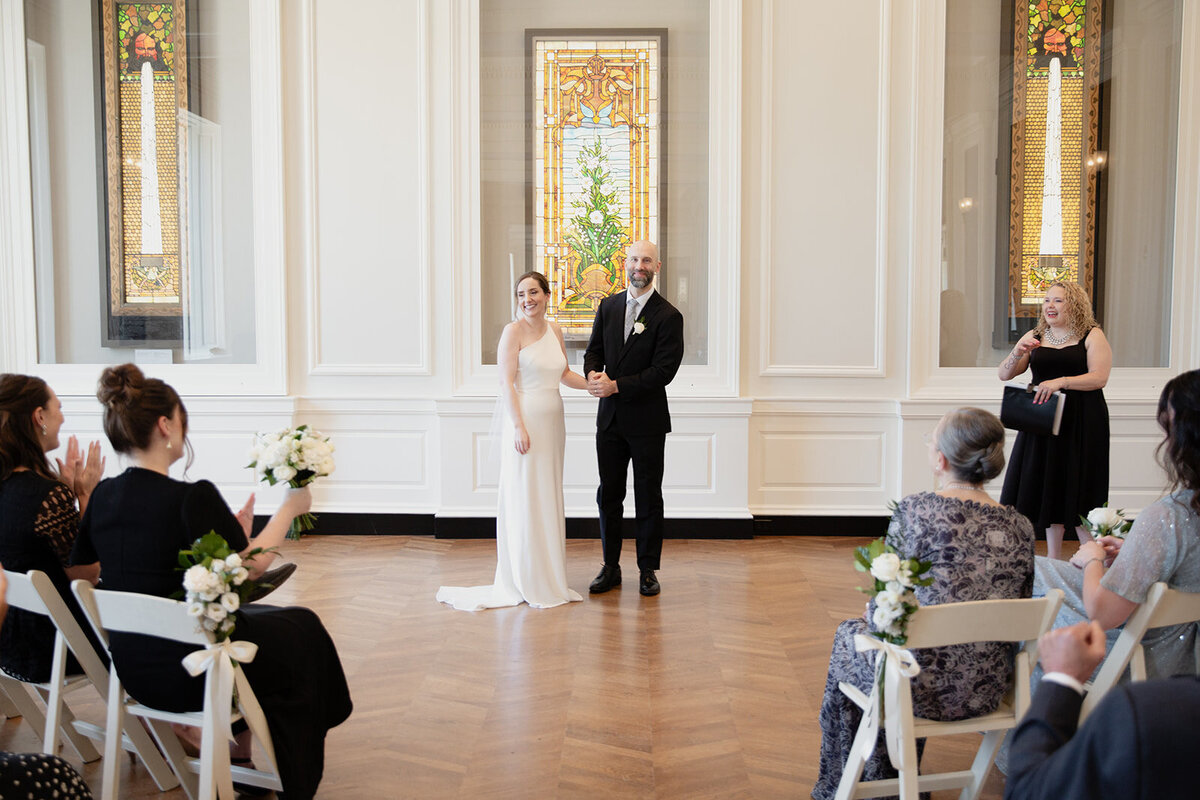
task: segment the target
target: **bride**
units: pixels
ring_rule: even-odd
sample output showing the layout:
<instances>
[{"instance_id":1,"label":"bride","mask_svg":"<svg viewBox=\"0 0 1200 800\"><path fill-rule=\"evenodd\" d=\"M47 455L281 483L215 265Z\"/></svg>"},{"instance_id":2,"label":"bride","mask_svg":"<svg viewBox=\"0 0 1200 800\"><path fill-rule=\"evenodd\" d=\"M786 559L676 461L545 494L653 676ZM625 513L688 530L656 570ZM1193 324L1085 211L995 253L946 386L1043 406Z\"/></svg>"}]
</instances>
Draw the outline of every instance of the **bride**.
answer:
<instances>
[{"instance_id":1,"label":"bride","mask_svg":"<svg viewBox=\"0 0 1200 800\"><path fill-rule=\"evenodd\" d=\"M547 608L583 599L567 585L565 563L565 515L562 485L565 439L564 413L558 383L580 390L586 389L586 379L569 368L561 328L545 318L550 291L545 276L536 271L523 274L516 283L517 319L505 327L499 342L500 391L505 432L500 441L512 443L502 450L498 495L497 528L497 565L493 585L473 587L440 587L436 599L463 611L519 605L523 601L536 608Z\"/></svg>"}]
</instances>

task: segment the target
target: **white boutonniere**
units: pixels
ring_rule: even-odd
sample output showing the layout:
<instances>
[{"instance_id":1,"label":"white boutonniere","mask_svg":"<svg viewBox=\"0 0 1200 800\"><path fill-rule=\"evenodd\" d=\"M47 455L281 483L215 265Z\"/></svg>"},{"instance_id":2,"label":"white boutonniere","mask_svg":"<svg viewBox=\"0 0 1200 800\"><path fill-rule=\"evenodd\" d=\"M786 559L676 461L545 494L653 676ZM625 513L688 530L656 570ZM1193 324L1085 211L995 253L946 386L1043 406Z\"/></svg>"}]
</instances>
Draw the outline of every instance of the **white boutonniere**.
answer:
<instances>
[{"instance_id":1,"label":"white boutonniere","mask_svg":"<svg viewBox=\"0 0 1200 800\"><path fill-rule=\"evenodd\" d=\"M644 321L644 316L635 321L632 331L634 335L643 333L646 327Z\"/></svg>"}]
</instances>

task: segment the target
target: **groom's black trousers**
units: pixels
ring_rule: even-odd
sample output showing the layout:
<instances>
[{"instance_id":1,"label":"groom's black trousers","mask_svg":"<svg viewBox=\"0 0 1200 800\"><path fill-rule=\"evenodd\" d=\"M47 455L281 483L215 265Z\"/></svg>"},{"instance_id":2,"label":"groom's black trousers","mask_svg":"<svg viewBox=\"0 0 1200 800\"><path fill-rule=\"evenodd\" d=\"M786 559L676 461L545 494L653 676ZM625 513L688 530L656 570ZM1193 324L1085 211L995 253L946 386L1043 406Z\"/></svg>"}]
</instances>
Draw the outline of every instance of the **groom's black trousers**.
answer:
<instances>
[{"instance_id":1,"label":"groom's black trousers","mask_svg":"<svg viewBox=\"0 0 1200 800\"><path fill-rule=\"evenodd\" d=\"M634 436L626 436L619 432L615 424L605 430L596 432L596 442L600 482L597 498L604 563L611 566L619 566L623 531L623 502L625 498L629 461L633 462L636 515L637 560L639 570L658 570L660 566L664 523L664 505L662 491L664 467L665 433Z\"/></svg>"}]
</instances>

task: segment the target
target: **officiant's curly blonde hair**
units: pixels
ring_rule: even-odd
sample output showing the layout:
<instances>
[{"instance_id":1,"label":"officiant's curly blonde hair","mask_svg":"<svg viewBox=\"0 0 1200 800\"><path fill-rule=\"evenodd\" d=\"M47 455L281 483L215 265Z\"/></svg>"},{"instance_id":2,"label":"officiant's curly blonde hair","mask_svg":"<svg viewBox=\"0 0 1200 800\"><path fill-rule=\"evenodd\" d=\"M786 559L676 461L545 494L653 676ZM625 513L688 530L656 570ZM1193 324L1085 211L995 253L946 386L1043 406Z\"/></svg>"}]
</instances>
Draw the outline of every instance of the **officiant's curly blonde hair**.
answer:
<instances>
[{"instance_id":1,"label":"officiant's curly blonde hair","mask_svg":"<svg viewBox=\"0 0 1200 800\"><path fill-rule=\"evenodd\" d=\"M1048 293L1051 288L1058 287L1063 289L1066 295L1066 301L1067 311L1073 335L1082 341L1091 329L1099 327L1093 313L1091 301L1083 287L1072 281L1056 281L1046 288ZM1044 313L1041 313L1034 332L1040 340L1049 328Z\"/></svg>"}]
</instances>

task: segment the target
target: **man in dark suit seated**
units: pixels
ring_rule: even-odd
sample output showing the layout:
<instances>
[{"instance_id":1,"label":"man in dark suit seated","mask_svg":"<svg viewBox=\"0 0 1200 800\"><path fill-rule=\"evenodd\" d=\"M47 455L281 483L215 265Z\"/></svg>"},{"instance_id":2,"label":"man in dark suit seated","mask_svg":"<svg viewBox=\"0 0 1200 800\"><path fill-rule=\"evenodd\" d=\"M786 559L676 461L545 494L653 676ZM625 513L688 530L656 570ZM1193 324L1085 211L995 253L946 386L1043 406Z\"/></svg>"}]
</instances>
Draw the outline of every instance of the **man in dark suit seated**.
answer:
<instances>
[{"instance_id":1,"label":"man in dark suit seated","mask_svg":"<svg viewBox=\"0 0 1200 800\"><path fill-rule=\"evenodd\" d=\"M1083 698L1083 685L1105 655L1105 634L1099 623L1094 621L1049 631L1039 639L1040 659L1046 672L1028 711L1013 735L1009 758L1009 772L1004 796L1006 800L1117 798L1122 800L1196 797L1198 793L1194 759L1200 709L1200 680L1194 675L1118 685L1106 695L1080 728L1077 724Z\"/></svg>"}]
</instances>

